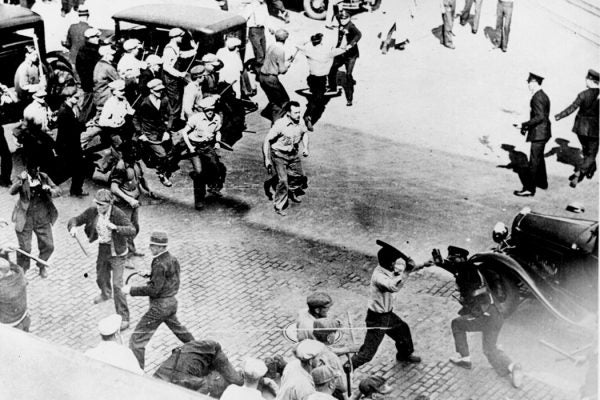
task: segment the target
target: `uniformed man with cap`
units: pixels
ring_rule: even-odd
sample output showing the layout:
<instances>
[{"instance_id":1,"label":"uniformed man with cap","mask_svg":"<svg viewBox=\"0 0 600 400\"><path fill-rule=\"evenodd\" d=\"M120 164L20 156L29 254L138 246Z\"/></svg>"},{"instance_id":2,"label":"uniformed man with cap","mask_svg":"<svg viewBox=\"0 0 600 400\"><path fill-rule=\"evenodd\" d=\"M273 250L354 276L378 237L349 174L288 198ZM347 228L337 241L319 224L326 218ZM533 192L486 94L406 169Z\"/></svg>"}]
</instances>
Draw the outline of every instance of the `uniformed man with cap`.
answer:
<instances>
[{"instance_id":1,"label":"uniformed man with cap","mask_svg":"<svg viewBox=\"0 0 600 400\"><path fill-rule=\"evenodd\" d=\"M294 57L286 57L284 45L289 36L288 30L280 29L275 32L275 43L271 44L267 49L264 62L259 71L258 78L260 84L269 102L269 103L263 112L273 123L284 116L286 112L285 106L290 100L288 93L280 81L279 76L287 72L293 61Z\"/></svg>"},{"instance_id":2,"label":"uniformed man with cap","mask_svg":"<svg viewBox=\"0 0 600 400\"><path fill-rule=\"evenodd\" d=\"M139 135L138 139L143 145L143 152L142 157L146 165L150 168L155 168L160 181L164 185L168 187L172 186L170 178L172 171L169 156L171 148L171 142L170 135L167 130L171 128L171 111L168 98L162 95L165 87L160 79L153 79L147 85L148 89L150 93L140 103L136 111L134 118L134 124Z\"/></svg>"},{"instance_id":3,"label":"uniformed man with cap","mask_svg":"<svg viewBox=\"0 0 600 400\"><path fill-rule=\"evenodd\" d=\"M309 295L306 300L308 308L299 311L296 324L298 342L307 339L315 339L313 332L313 323L319 318L326 318L329 310L333 303L332 298L327 293L321 292L316 292Z\"/></svg>"},{"instance_id":4,"label":"uniformed man with cap","mask_svg":"<svg viewBox=\"0 0 600 400\"><path fill-rule=\"evenodd\" d=\"M39 56L34 46L25 46L26 52L24 61L20 64L15 72L14 79L14 87L18 101L27 104L31 101L32 94L45 87L46 83L40 73L40 65Z\"/></svg>"},{"instance_id":5,"label":"uniformed man with cap","mask_svg":"<svg viewBox=\"0 0 600 400\"><path fill-rule=\"evenodd\" d=\"M74 66L75 64L79 50L86 42L85 32L92 27L88 23L89 15L89 11L87 7L83 6L78 9L78 22L73 24L69 27L65 41L61 44L69 50L69 59Z\"/></svg>"},{"instance_id":6,"label":"uniformed man with cap","mask_svg":"<svg viewBox=\"0 0 600 400\"><path fill-rule=\"evenodd\" d=\"M376 353L379 346L385 335L394 340L397 353L396 358L399 362L419 363L421 358L413 354L414 350L410 327L398 315L393 312L394 293L398 292L403 286L408 274L430 264L426 263L418 265L411 259L394 247L382 241L376 241L381 247L377 254L379 265L374 269L370 283L370 297L366 320L367 331L364 342L358 353L351 358L352 367L355 369L372 360Z\"/></svg>"},{"instance_id":7,"label":"uniformed man with cap","mask_svg":"<svg viewBox=\"0 0 600 400\"><path fill-rule=\"evenodd\" d=\"M248 358L244 361L242 369L244 378L244 382L243 386L232 384L227 387L221 396L219 400L264 400L264 399L260 390L258 390L259 381L264 377L267 372L267 367L263 361L253 358Z\"/></svg>"},{"instance_id":8,"label":"uniformed man with cap","mask_svg":"<svg viewBox=\"0 0 600 400\"><path fill-rule=\"evenodd\" d=\"M111 89L108 85L112 82L119 79L119 75L113 64L115 50L109 45L104 45L99 48L100 59L95 65L93 74L94 90L94 103L98 112L100 112L105 103L111 96Z\"/></svg>"},{"instance_id":9,"label":"uniformed man with cap","mask_svg":"<svg viewBox=\"0 0 600 400\"><path fill-rule=\"evenodd\" d=\"M181 120L188 121L195 112L194 108L197 102L203 98L202 85L207 74L206 68L202 65L196 65L190 69L190 82L185 86L182 101L182 105Z\"/></svg>"},{"instance_id":10,"label":"uniformed man with cap","mask_svg":"<svg viewBox=\"0 0 600 400\"><path fill-rule=\"evenodd\" d=\"M174 28L169 31L169 36L170 40L165 47L162 54L163 68L163 77L167 95L171 109L171 125L181 114L182 97L187 69L180 65L180 60L186 60L191 58L196 54L198 46L195 42L191 42L192 49L182 51L180 47L185 33L181 28Z\"/></svg>"},{"instance_id":11,"label":"uniformed man with cap","mask_svg":"<svg viewBox=\"0 0 600 400\"><path fill-rule=\"evenodd\" d=\"M599 140L599 86L600 74L593 69L589 69L586 78L586 85L587 89L579 93L577 97L573 103L561 112L555 115L555 120L558 121L568 116L578 109L578 112L572 130L577 136L581 144L583 159L580 164L576 167L575 172L570 178L570 184L573 188L586 177L591 179L596 171L596 157L598 152Z\"/></svg>"},{"instance_id":12,"label":"uniformed man with cap","mask_svg":"<svg viewBox=\"0 0 600 400\"><path fill-rule=\"evenodd\" d=\"M143 98L149 94L149 90L147 84L151 81L155 79L162 79L162 58L155 54L151 54L146 57L145 61L149 67L142 70L138 82L138 92Z\"/></svg>"},{"instance_id":13,"label":"uniformed man with cap","mask_svg":"<svg viewBox=\"0 0 600 400\"><path fill-rule=\"evenodd\" d=\"M514 191L514 195L521 197L530 197L534 196L536 192L536 188L540 188L544 190L548 188L548 183L544 156L545 152L545 147L551 136L551 123L549 118L550 108L550 101L548 97L541 87L544 77L530 72L527 82L532 96L530 103L530 119L520 125L521 133L526 136L526 141L531 143L530 157L527 172L521 176L522 190Z\"/></svg>"},{"instance_id":14,"label":"uniformed man with cap","mask_svg":"<svg viewBox=\"0 0 600 400\"><path fill-rule=\"evenodd\" d=\"M178 260L168 252L168 237L165 231L155 231L151 234L149 247L153 257L149 282L145 286L133 287L127 285L123 287L123 293L133 296L148 296L150 303L148 311L142 316L130 338L130 346L142 369L144 369L145 347L161 324L165 323L178 339L185 343L195 340L193 336L179 321L176 314L178 306L175 296L179 290L180 280L180 266Z\"/></svg>"},{"instance_id":15,"label":"uniformed man with cap","mask_svg":"<svg viewBox=\"0 0 600 400\"><path fill-rule=\"evenodd\" d=\"M78 226L84 226L84 230L90 242L98 240L99 244L96 266L97 276L96 282L101 291L99 295L94 298L93 303L97 304L109 300L113 293L116 312L122 317L121 330L129 328L129 311L125 295L122 290L123 286L123 276L125 257L128 253L127 238L136 235L136 230L122 210L113 205L113 197L110 191L106 189L101 189L96 192L93 206L88 208L80 214L70 219L67 224L67 228L71 236L76 236Z\"/></svg>"},{"instance_id":16,"label":"uniformed man with cap","mask_svg":"<svg viewBox=\"0 0 600 400\"><path fill-rule=\"evenodd\" d=\"M85 43L79 50L75 59L75 66L84 95L81 104L81 112L80 117L82 121L88 121L95 113L93 97L94 89L94 77L93 75L96 64L100 60L99 47L101 32L95 28L89 28L84 33L85 39Z\"/></svg>"},{"instance_id":17,"label":"uniformed man with cap","mask_svg":"<svg viewBox=\"0 0 600 400\"><path fill-rule=\"evenodd\" d=\"M327 365L321 365L312 370L311 374L315 387L316 392L309 395L305 400L337 400L333 395L336 387L335 382L340 378L338 373Z\"/></svg>"},{"instance_id":18,"label":"uniformed man with cap","mask_svg":"<svg viewBox=\"0 0 600 400\"><path fill-rule=\"evenodd\" d=\"M241 75L244 68L239 49L241 45L241 41L236 37L228 37L225 41L225 46L217 51L216 56L219 59L223 62L223 67L219 73L219 80L231 85L238 99L241 98Z\"/></svg>"},{"instance_id":19,"label":"uniformed man with cap","mask_svg":"<svg viewBox=\"0 0 600 400\"><path fill-rule=\"evenodd\" d=\"M295 358L287 364L283 372L279 392L275 400L305 400L310 395L315 392L315 387L311 372L318 366L316 357L324 350L325 345L315 340L308 339L302 341L297 344L294 350L294 354Z\"/></svg>"},{"instance_id":20,"label":"uniformed man with cap","mask_svg":"<svg viewBox=\"0 0 600 400\"><path fill-rule=\"evenodd\" d=\"M96 360L112 365L139 375L143 375L143 371L139 366L137 361L131 350L122 344L122 338L120 333L122 321L122 317L116 313L99 320L98 329L102 340L97 346L86 351L85 355Z\"/></svg>"},{"instance_id":21,"label":"uniformed man with cap","mask_svg":"<svg viewBox=\"0 0 600 400\"><path fill-rule=\"evenodd\" d=\"M197 112L191 116L186 125L180 132L189 151L193 155L191 159L194 171L190 175L194 183L194 200L196 209L202 209L205 195L205 185L208 186L208 191L214 195L219 196L226 177L226 169L215 149L220 147L222 121L220 115L215 112L216 103L219 98L216 94L197 101L196 106ZM177 152L181 152L182 145L179 143Z\"/></svg>"},{"instance_id":22,"label":"uniformed man with cap","mask_svg":"<svg viewBox=\"0 0 600 400\"><path fill-rule=\"evenodd\" d=\"M468 251L450 245L448 251L449 255L447 261L449 268L443 267L455 275L456 285L460 294L460 303L464 307L458 312L460 316L452 320L451 327L458 356L450 358L450 362L455 365L467 369L472 368L466 332L482 332L482 341L483 351L492 366L500 376L509 376L514 387L521 387L523 376L520 364L511 361L505 353L497 347L497 339L503 324L503 316L497 306L497 302L487 284L486 280L479 270L467 261Z\"/></svg>"},{"instance_id":23,"label":"uniformed man with cap","mask_svg":"<svg viewBox=\"0 0 600 400\"><path fill-rule=\"evenodd\" d=\"M133 135L131 121L135 111L131 106L125 96L126 84L124 80L119 79L112 82L108 85L111 90L112 95L106 102L100 113L98 124L105 131L102 136L108 140L109 138L112 145L117 151L123 142L130 141Z\"/></svg>"}]
</instances>

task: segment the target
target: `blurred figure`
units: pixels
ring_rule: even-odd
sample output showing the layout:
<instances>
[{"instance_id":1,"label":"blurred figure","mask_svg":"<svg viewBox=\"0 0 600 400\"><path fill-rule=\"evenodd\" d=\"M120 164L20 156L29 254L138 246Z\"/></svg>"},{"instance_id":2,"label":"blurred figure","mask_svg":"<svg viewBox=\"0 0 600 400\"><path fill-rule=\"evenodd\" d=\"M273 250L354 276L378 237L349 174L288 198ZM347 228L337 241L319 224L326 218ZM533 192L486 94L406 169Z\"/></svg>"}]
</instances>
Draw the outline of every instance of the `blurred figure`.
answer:
<instances>
[{"instance_id":1,"label":"blurred figure","mask_svg":"<svg viewBox=\"0 0 600 400\"><path fill-rule=\"evenodd\" d=\"M112 94L111 88L109 86L110 83L119 79L118 73L113 63L115 51L110 45L106 45L99 48L100 59L96 64L93 71L94 93L94 101L97 111L97 115L100 115L101 109Z\"/></svg>"},{"instance_id":2,"label":"blurred figure","mask_svg":"<svg viewBox=\"0 0 600 400\"><path fill-rule=\"evenodd\" d=\"M80 80L81 88L83 91L83 95L80 106L80 118L82 122L86 122L95 114L94 97L94 70L97 63L101 58L99 51L100 36L101 32L95 28L89 28L84 32L85 42L79 50L75 59L75 67Z\"/></svg>"},{"instance_id":3,"label":"blurred figure","mask_svg":"<svg viewBox=\"0 0 600 400\"><path fill-rule=\"evenodd\" d=\"M496 48L500 47L503 52L506 52L509 39L510 29L512 19L513 7L513 0L498 0L497 6L496 17L497 17L496 24L496 33L500 38L495 40L495 46Z\"/></svg>"},{"instance_id":4,"label":"blurred figure","mask_svg":"<svg viewBox=\"0 0 600 400\"><path fill-rule=\"evenodd\" d=\"M241 97L241 75L244 68L239 51L239 47L241 46L241 42L238 38L230 37L225 40L225 46L217 51L216 56L219 59L223 62L223 67L220 71L219 77L221 81L231 85L238 99Z\"/></svg>"},{"instance_id":5,"label":"blurred figure","mask_svg":"<svg viewBox=\"0 0 600 400\"><path fill-rule=\"evenodd\" d=\"M27 282L25 278L23 269L18 265L12 263L6 258L0 256L0 324L29 332L30 324L31 321L27 305Z\"/></svg>"},{"instance_id":6,"label":"blurred figure","mask_svg":"<svg viewBox=\"0 0 600 400\"><path fill-rule=\"evenodd\" d=\"M440 4L443 23L442 32L442 44L446 47L450 49L455 49L453 42L453 32L452 32L455 15L456 5L456 0L440 0Z\"/></svg>"},{"instance_id":7,"label":"blurred figure","mask_svg":"<svg viewBox=\"0 0 600 400\"><path fill-rule=\"evenodd\" d=\"M66 40L62 43L64 47L68 49L70 62L74 65L76 64L77 55L80 49L86 42L85 32L92 27L88 24L89 14L89 10L85 7L82 6L78 11L79 21L76 23L70 26L67 32Z\"/></svg>"},{"instance_id":8,"label":"blurred figure","mask_svg":"<svg viewBox=\"0 0 600 400\"><path fill-rule=\"evenodd\" d=\"M31 101L33 93L37 92L40 89L45 88L46 82L41 79L40 72L39 57L34 46L28 46L30 45L26 46L25 45L26 53L24 61L20 64L15 72L14 81L14 87L18 101L25 105Z\"/></svg>"}]
</instances>

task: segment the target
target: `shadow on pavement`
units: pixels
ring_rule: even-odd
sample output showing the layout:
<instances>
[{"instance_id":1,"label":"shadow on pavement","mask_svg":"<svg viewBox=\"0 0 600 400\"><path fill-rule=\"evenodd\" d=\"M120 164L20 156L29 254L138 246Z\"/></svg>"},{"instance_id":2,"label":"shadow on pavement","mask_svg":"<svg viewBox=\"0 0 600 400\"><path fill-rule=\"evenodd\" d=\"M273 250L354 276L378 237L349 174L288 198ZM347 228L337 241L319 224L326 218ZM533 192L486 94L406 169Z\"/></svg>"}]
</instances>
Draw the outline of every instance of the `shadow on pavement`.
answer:
<instances>
[{"instance_id":1,"label":"shadow on pavement","mask_svg":"<svg viewBox=\"0 0 600 400\"><path fill-rule=\"evenodd\" d=\"M491 44L495 46L499 43L500 43L500 36L499 34L494 27L489 26L484 28L484 33L485 37L489 39Z\"/></svg>"},{"instance_id":2,"label":"shadow on pavement","mask_svg":"<svg viewBox=\"0 0 600 400\"><path fill-rule=\"evenodd\" d=\"M578 148L569 146L569 140L564 139L560 138L556 138L555 141L559 146L554 147L543 155L547 158L556 155L557 162L573 166L574 167L578 167L582 160L581 150Z\"/></svg>"},{"instance_id":3,"label":"shadow on pavement","mask_svg":"<svg viewBox=\"0 0 600 400\"><path fill-rule=\"evenodd\" d=\"M443 24L436 27L431 30L432 34L440 41L441 44L443 41Z\"/></svg>"},{"instance_id":4,"label":"shadow on pavement","mask_svg":"<svg viewBox=\"0 0 600 400\"><path fill-rule=\"evenodd\" d=\"M515 150L515 146L508 144L502 144L501 147L504 150L508 152L509 158L509 164L503 165L498 165L497 168L504 168L513 170L518 175L522 182L526 177L527 172L529 167L527 155L525 153Z\"/></svg>"}]
</instances>

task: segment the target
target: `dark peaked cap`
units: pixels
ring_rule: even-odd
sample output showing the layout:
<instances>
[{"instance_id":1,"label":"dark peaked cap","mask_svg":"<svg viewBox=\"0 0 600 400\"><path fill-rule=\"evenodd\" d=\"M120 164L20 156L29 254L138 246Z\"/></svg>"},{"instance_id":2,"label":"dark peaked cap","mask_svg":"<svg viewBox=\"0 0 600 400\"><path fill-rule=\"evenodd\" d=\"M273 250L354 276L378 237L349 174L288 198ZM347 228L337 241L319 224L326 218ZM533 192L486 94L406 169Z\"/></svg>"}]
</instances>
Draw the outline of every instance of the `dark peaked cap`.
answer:
<instances>
[{"instance_id":1,"label":"dark peaked cap","mask_svg":"<svg viewBox=\"0 0 600 400\"><path fill-rule=\"evenodd\" d=\"M393 246L387 243L380 240L376 240L377 245L382 246L378 253L378 257L380 261L388 262L392 262L400 258L406 261L410 258Z\"/></svg>"}]
</instances>

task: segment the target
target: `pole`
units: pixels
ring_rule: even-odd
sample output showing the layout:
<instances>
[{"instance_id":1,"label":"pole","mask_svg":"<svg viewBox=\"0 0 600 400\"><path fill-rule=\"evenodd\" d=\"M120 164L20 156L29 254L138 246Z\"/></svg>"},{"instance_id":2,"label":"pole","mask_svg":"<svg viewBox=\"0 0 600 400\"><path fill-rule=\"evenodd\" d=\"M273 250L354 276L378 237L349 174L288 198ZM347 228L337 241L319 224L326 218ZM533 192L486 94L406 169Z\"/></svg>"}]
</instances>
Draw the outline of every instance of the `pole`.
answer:
<instances>
[{"instance_id":1,"label":"pole","mask_svg":"<svg viewBox=\"0 0 600 400\"><path fill-rule=\"evenodd\" d=\"M83 246L80 240L76 234L73 237L75 238L80 248L86 257L89 257L89 255Z\"/></svg>"},{"instance_id":2,"label":"pole","mask_svg":"<svg viewBox=\"0 0 600 400\"><path fill-rule=\"evenodd\" d=\"M19 248L17 248L14 250L32 259L38 263L43 265L47 267L51 267L51 265L45 261L29 253L24 251Z\"/></svg>"}]
</instances>

